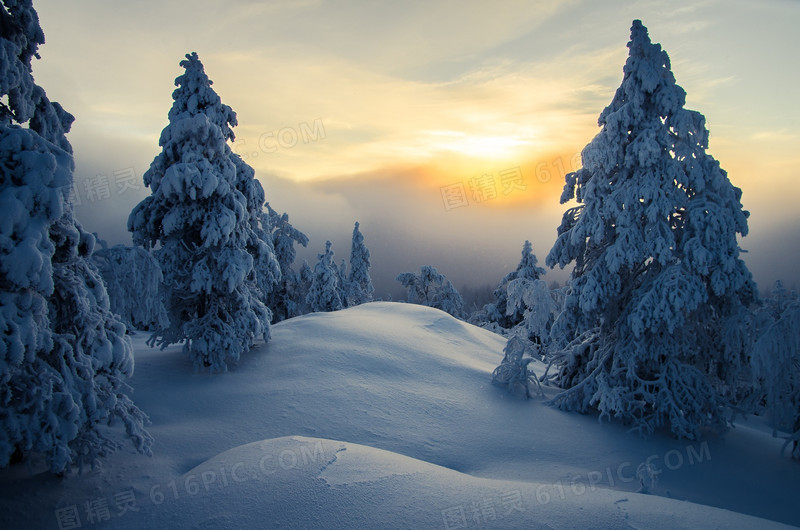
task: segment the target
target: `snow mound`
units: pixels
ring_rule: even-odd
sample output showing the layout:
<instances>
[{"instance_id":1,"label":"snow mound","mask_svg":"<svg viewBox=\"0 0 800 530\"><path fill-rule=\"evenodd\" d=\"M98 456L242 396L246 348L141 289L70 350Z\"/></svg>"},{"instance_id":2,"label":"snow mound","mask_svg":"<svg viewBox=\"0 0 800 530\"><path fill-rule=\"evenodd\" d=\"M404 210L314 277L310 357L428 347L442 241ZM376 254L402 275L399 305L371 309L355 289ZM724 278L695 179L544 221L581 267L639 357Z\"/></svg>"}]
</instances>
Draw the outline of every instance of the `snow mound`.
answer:
<instances>
[{"instance_id":1,"label":"snow mound","mask_svg":"<svg viewBox=\"0 0 800 530\"><path fill-rule=\"evenodd\" d=\"M316 313L275 324L270 342L258 345L223 374L196 373L178 345L162 351L146 347L147 333L134 336L136 371L131 381L137 404L150 415L154 457L145 459L129 449L110 456L101 471L64 480L15 469L0 474L1 528L60 526L57 517L76 515L88 527L87 506L109 506L109 528L411 527L420 528L521 527L766 527L767 523L749 516L800 525L795 499L800 483L795 464L780 455L781 442L755 421L741 425L724 437L689 442L658 434L643 440L618 423L598 423L596 416L566 413L545 405L542 398L520 399L491 384L492 370L502 361L505 339L432 308L409 304L375 302L332 313ZM637 469L646 462L657 478L648 488L652 495L641 495ZM117 501L133 502L138 511L118 509Z\"/></svg>"},{"instance_id":2,"label":"snow mound","mask_svg":"<svg viewBox=\"0 0 800 530\"><path fill-rule=\"evenodd\" d=\"M274 527L297 528L376 528L388 526L399 528L459 528L478 525L512 528L562 528L585 527L608 528L696 528L701 521L704 528L778 528L782 525L732 512L659 497L612 491L597 487L581 489L526 482L502 481L478 478L408 457L362 445L324 439L292 436L251 443L227 451L201 464L180 477L165 491L162 504L151 506L124 521L127 528L182 526L196 528L234 527L239 528Z\"/></svg>"}]
</instances>

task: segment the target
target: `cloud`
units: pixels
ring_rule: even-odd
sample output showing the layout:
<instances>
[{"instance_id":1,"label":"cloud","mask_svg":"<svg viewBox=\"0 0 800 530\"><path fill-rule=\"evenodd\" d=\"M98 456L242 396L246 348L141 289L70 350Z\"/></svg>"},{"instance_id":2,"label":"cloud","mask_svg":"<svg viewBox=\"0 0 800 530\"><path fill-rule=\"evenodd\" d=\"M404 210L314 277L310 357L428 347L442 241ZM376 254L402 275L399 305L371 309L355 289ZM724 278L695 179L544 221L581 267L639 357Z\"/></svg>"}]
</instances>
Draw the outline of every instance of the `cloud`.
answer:
<instances>
[{"instance_id":1,"label":"cloud","mask_svg":"<svg viewBox=\"0 0 800 530\"><path fill-rule=\"evenodd\" d=\"M439 1L402 3L294 1L126 2L38 0L36 5L48 41L33 69L38 83L77 117L70 139L76 149L76 182L132 167L140 178L156 154L184 53L197 50L222 100L239 113L234 150L248 157L277 209L284 209L314 237L311 260L327 238L334 239L340 256L346 256L353 220L362 220L368 241L374 240L376 259L387 276L429 262L456 278L493 282L517 263L521 242L531 238L541 260L553 242L563 208L557 203L564 172L573 168L574 158L598 131L596 119L621 81L631 20L640 17L671 56L677 80L688 92L688 106L708 116L713 153L743 192L753 234L765 235L794 226L799 108L791 104L800 74L792 68L793 38L800 13L797 2L679 2L666 6L618 1L464 2ZM124 224L135 197L133 192L99 203L86 201L77 211L89 229L125 233ZM529 188L503 197L499 172L518 166ZM475 202L469 183L488 175L497 180L497 199ZM470 202L467 207L444 208L442 186L463 184ZM781 254L780 237L769 237L777 249L757 248L767 256Z\"/></svg>"}]
</instances>

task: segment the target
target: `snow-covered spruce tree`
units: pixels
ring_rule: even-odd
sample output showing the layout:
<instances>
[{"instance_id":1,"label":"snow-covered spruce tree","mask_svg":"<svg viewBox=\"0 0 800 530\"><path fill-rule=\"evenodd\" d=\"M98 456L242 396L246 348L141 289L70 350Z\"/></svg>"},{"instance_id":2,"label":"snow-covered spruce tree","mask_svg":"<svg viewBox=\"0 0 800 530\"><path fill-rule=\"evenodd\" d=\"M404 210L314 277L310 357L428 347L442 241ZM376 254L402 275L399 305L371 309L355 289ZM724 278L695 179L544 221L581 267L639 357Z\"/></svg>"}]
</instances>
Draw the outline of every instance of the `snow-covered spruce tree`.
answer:
<instances>
[{"instance_id":1,"label":"snow-covered spruce tree","mask_svg":"<svg viewBox=\"0 0 800 530\"><path fill-rule=\"evenodd\" d=\"M327 312L340 310L344 307L340 296L339 281L339 276L336 265L333 260L334 256L331 241L326 241L326 245L325 252L318 255L319 260L314 269L312 282L307 297L307 303L311 311L316 312Z\"/></svg>"},{"instance_id":2,"label":"snow-covered spruce tree","mask_svg":"<svg viewBox=\"0 0 800 530\"><path fill-rule=\"evenodd\" d=\"M262 185L255 177L255 171L237 154L231 152L231 158L236 169L236 188L245 198L248 216L248 222L252 230L248 235L246 247L253 259L254 277L247 278L247 282L258 287L260 300L269 308L268 303L273 292L277 291L282 282L280 267L277 259L271 232L272 225L269 213L264 210L265 202L265 195Z\"/></svg>"},{"instance_id":3,"label":"snow-covered spruce tree","mask_svg":"<svg viewBox=\"0 0 800 530\"><path fill-rule=\"evenodd\" d=\"M303 289L299 273L292 268L296 256L295 243L306 247L309 241L307 236L290 224L288 213L279 214L267 203L266 205L273 245L281 276L280 282L268 297L268 305L273 314L273 322L279 322L305 313L306 304L307 288Z\"/></svg>"},{"instance_id":4,"label":"snow-covered spruce tree","mask_svg":"<svg viewBox=\"0 0 800 530\"><path fill-rule=\"evenodd\" d=\"M134 243L148 249L160 245L154 252L161 266L165 284L165 303L170 325L155 332L151 340L162 347L181 342L198 369L208 369L213 372L227 370L227 360L236 360L251 347L256 337L269 338L270 313L262 301L254 270L253 245L260 245L246 196L240 190L242 164L232 155L227 141L235 139L231 128L237 124L235 111L222 103L211 84L196 53L191 53L180 64L187 71L175 80L174 102L169 112L169 123L162 132L159 142L163 152L156 156L143 178L152 193L135 207L128 220L128 228L133 234Z\"/></svg>"},{"instance_id":5,"label":"snow-covered spruce tree","mask_svg":"<svg viewBox=\"0 0 800 530\"><path fill-rule=\"evenodd\" d=\"M59 105L49 101L43 89L33 81L31 61L45 38L30 0L4 0L0 6L0 141L0 205L3 211L0 234L0 327L3 331L0 341L0 467L34 452L44 453L52 473L62 473L74 465L92 464L118 445L104 427L121 420L139 452L150 454L151 437L143 428L146 418L127 396L129 389L124 380L133 373L132 347L123 325L110 311L104 283L89 260L95 240L74 219L68 197L74 168L71 145L65 137L74 118Z\"/></svg>"},{"instance_id":6,"label":"snow-covered spruce tree","mask_svg":"<svg viewBox=\"0 0 800 530\"><path fill-rule=\"evenodd\" d=\"M583 411L597 409L601 417L618 417L644 434L666 425L678 437L697 438L703 426L726 429L725 404L746 357L746 319L748 306L757 299L755 283L740 256L736 235L746 235L748 213L741 208L741 190L733 186L717 161L707 153L708 136L703 115L684 108L685 91L675 83L667 53L650 41L646 28L637 19L633 25L623 80L610 105L601 113L598 123L603 129L582 152L582 169L567 175L562 204L575 197L579 205L565 211L555 244L547 258L547 266L575 264L564 309L554 324L552 334L562 348L553 356L558 367L557 383L566 390L553 400L562 408Z\"/></svg>"},{"instance_id":7,"label":"snow-covered spruce tree","mask_svg":"<svg viewBox=\"0 0 800 530\"><path fill-rule=\"evenodd\" d=\"M355 222L352 239L350 258L350 272L348 280L348 289L347 298L349 306L355 306L372 301L374 289L371 279L370 274L371 263L370 258L370 252L364 242L364 237L359 228L359 223Z\"/></svg>"},{"instance_id":8,"label":"snow-covered spruce tree","mask_svg":"<svg viewBox=\"0 0 800 530\"><path fill-rule=\"evenodd\" d=\"M142 248L119 245L109 247L100 240L101 248L94 251L92 261L98 269L106 285L111 311L122 319L126 326L142 330L155 330L169 325L164 306L162 284L163 278L159 264L152 254Z\"/></svg>"},{"instance_id":9,"label":"snow-covered spruce tree","mask_svg":"<svg viewBox=\"0 0 800 530\"><path fill-rule=\"evenodd\" d=\"M532 281L539 280L544 275L545 270L537 265L538 259L532 251L531 242L526 240L523 246L521 260L516 269L505 276L494 293L496 300L493 304L487 304L484 308L490 322L495 322L503 328L510 329L522 322L525 307L516 308L512 311L507 311L508 284L517 279L526 279Z\"/></svg>"},{"instance_id":10,"label":"snow-covered spruce tree","mask_svg":"<svg viewBox=\"0 0 800 530\"><path fill-rule=\"evenodd\" d=\"M407 272L399 274L396 279L407 291L407 302L431 307L442 310L459 319L464 319L464 303L462 297L445 275L439 273L435 267L428 265L421 267L420 273Z\"/></svg>"},{"instance_id":11,"label":"snow-covered spruce tree","mask_svg":"<svg viewBox=\"0 0 800 530\"><path fill-rule=\"evenodd\" d=\"M773 435L777 436L777 430L790 433L786 443L793 442L792 455L793 459L800 459L800 332L800 299L796 293L787 291L780 282L777 282L770 298L766 300L764 305L756 314L758 324L756 332L757 338L754 345L751 360L755 391L752 397L757 412L765 412L773 428Z\"/></svg>"}]
</instances>

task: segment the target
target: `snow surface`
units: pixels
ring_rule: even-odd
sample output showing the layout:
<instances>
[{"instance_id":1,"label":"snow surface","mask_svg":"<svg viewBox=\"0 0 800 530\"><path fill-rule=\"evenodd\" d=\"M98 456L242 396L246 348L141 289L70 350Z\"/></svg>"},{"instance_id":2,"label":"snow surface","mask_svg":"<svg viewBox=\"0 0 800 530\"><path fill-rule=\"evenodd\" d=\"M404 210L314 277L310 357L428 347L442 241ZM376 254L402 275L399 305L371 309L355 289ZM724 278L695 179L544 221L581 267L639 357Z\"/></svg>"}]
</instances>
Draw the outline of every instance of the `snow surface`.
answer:
<instances>
[{"instance_id":1,"label":"snow surface","mask_svg":"<svg viewBox=\"0 0 800 530\"><path fill-rule=\"evenodd\" d=\"M689 443L660 432L644 441L618 423L599 423L595 417L563 412L545 405L542 398L518 399L491 384L491 373L503 357L504 339L431 308L416 305L376 302L337 312L306 315L275 324L270 343L257 345L225 374L196 373L178 345L161 352L145 346L146 334L135 335L136 372L131 381L135 403L150 415L154 457L143 457L127 446L105 460L103 469L64 479L47 474L36 461L0 472L0 528L59 528L80 518L78 527L142 528L371 527L412 528L535 527L564 528L766 528L780 525L754 517L800 525L796 501L800 479L797 464L780 454L781 442L772 438L769 429L752 419L726 435ZM645 461L659 474L650 495L640 494L636 470Z\"/></svg>"}]
</instances>

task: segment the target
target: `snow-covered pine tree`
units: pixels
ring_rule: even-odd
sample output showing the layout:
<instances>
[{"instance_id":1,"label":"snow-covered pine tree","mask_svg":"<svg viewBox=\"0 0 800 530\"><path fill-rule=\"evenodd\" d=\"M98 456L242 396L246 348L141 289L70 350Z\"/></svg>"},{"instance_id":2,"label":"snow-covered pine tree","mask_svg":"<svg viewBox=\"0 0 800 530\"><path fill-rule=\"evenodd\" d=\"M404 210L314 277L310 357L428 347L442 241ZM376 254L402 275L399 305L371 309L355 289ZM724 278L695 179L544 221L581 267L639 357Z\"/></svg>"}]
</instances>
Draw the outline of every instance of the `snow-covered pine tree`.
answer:
<instances>
[{"instance_id":1,"label":"snow-covered pine tree","mask_svg":"<svg viewBox=\"0 0 800 530\"><path fill-rule=\"evenodd\" d=\"M748 213L741 208L741 190L733 186L717 161L707 153L708 133L702 113L684 109L685 91L676 84L667 55L658 44L652 44L645 27L635 19L622 84L597 121L603 129L582 152L582 169L567 175L561 203L575 198L579 205L565 211L556 242L547 258L548 266L575 264L564 308L553 327L553 337L559 342L557 383L566 390L553 400L562 408L584 411L596 408L602 417L618 417L644 434L666 425L678 437L697 438L703 425L724 430L726 396L746 359L746 330L741 324L758 293L748 270L741 258L736 235L746 235Z\"/></svg>"},{"instance_id":2,"label":"snow-covered pine tree","mask_svg":"<svg viewBox=\"0 0 800 530\"><path fill-rule=\"evenodd\" d=\"M334 255L331 242L326 240L326 245L325 252L318 255L319 260L314 269L312 282L307 297L307 302L312 312L327 312L341 310L343 307L339 292L339 275L333 259Z\"/></svg>"},{"instance_id":3,"label":"snow-covered pine tree","mask_svg":"<svg viewBox=\"0 0 800 530\"><path fill-rule=\"evenodd\" d=\"M516 308L512 311L507 311L507 302L508 296L507 287L509 283L517 279L537 280L545 274L545 270L537 265L538 259L532 251L532 244L526 240L523 246L521 260L516 269L505 276L498 287L494 292L495 302L484 307L490 322L495 322L503 328L510 329L522 322L525 307Z\"/></svg>"},{"instance_id":4,"label":"snow-covered pine tree","mask_svg":"<svg viewBox=\"0 0 800 530\"><path fill-rule=\"evenodd\" d=\"M110 311L103 279L89 260L95 240L76 223L69 199L74 165L71 146L65 136L74 118L58 104L50 102L43 89L33 81L31 62L45 38L30 0L4 0L0 6L0 159L0 204L4 213L0 228L0 329L4 329L0 349L0 468L35 451L45 453L51 472L62 473L74 465L95 464L99 458L118 446L104 427L120 419L139 452L149 454L152 439L143 426L147 419L126 394L130 389L123 381L133 373L132 345L125 334L125 327Z\"/></svg>"},{"instance_id":5,"label":"snow-covered pine tree","mask_svg":"<svg viewBox=\"0 0 800 530\"><path fill-rule=\"evenodd\" d=\"M350 273L348 283L348 291L347 298L349 306L355 306L372 301L374 289L371 279L370 274L371 263L370 258L370 252L364 242L364 237L359 228L359 223L355 222L352 239L350 258Z\"/></svg>"},{"instance_id":6,"label":"snow-covered pine tree","mask_svg":"<svg viewBox=\"0 0 800 530\"><path fill-rule=\"evenodd\" d=\"M800 459L800 332L800 299L795 292L788 292L779 281L761 309L756 312L756 338L751 358L755 392L752 399L757 412L765 412L773 428L773 435L777 436L777 430L790 433L786 443L793 442L792 455L793 459Z\"/></svg>"},{"instance_id":7,"label":"snow-covered pine tree","mask_svg":"<svg viewBox=\"0 0 800 530\"><path fill-rule=\"evenodd\" d=\"M253 245L260 240L252 224L252 211L248 209L248 198L238 188L243 185L237 172L241 167L226 141L235 139L231 128L237 124L235 112L220 101L196 53L191 53L180 64L186 72L175 80L174 102L169 112L169 123L162 132L159 143L162 148L143 177L152 193L135 207L128 220L128 228L133 234L134 243L149 248L160 245L154 252L161 266L165 284L165 304L171 326L156 331L151 340L163 347L180 341L198 369L225 371L229 360L236 360L252 346L256 337L269 338L269 310L260 299L260 290L255 286Z\"/></svg>"},{"instance_id":8,"label":"snow-covered pine tree","mask_svg":"<svg viewBox=\"0 0 800 530\"><path fill-rule=\"evenodd\" d=\"M295 243L306 247L309 241L307 236L290 224L288 213L279 214L267 203L266 205L273 245L281 276L281 281L269 296L269 306L273 314L273 323L300 315L305 313L308 286L302 288L300 275L292 267L296 257Z\"/></svg>"},{"instance_id":9,"label":"snow-covered pine tree","mask_svg":"<svg viewBox=\"0 0 800 530\"><path fill-rule=\"evenodd\" d=\"M102 276L107 289L111 311L122 319L126 326L142 330L153 330L170 325L164 307L162 284L163 278L159 264L152 254L140 247L131 247L123 245L108 246L100 240L101 248L93 253L92 260Z\"/></svg>"}]
</instances>

